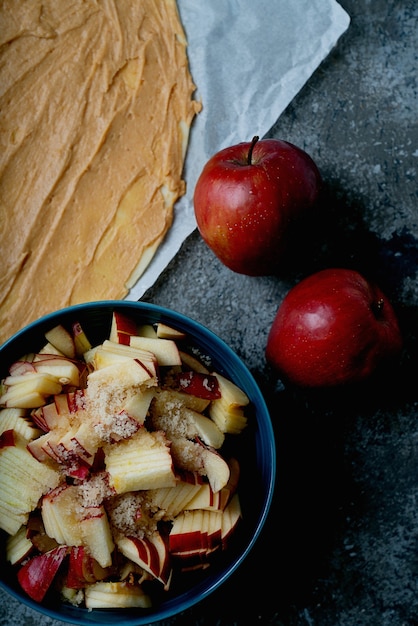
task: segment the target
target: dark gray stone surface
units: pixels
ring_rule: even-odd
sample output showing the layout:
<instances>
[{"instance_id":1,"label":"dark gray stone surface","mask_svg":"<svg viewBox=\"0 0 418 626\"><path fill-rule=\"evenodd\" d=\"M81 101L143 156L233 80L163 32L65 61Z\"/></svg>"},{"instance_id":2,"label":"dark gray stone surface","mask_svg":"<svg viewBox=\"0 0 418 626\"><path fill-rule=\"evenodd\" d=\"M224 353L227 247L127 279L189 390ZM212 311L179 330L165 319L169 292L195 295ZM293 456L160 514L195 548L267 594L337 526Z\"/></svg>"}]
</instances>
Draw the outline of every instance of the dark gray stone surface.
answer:
<instances>
[{"instance_id":1,"label":"dark gray stone surface","mask_svg":"<svg viewBox=\"0 0 418 626\"><path fill-rule=\"evenodd\" d=\"M270 408L277 440L278 480L271 514L262 536L239 572L205 601L177 617L160 622L160 626L232 626L250 624L281 626L416 626L418 622L418 282L418 212L417 195L418 141L417 116L418 6L415 0L340 0L352 19L350 27L333 51L273 127L268 135L293 142L308 151L320 167L326 184L322 213L310 229L302 233L292 263L288 263L279 277L252 278L235 274L221 265L195 232L144 299L179 310L211 328L239 354L259 382ZM400 370L358 392L308 396L287 391L267 367L263 356L267 334L277 308L288 289L303 276L320 268L337 265L354 267L376 279L391 298L399 314L405 338L405 347ZM24 608L0 591L0 624L22 626L57 626L61 624Z\"/></svg>"}]
</instances>

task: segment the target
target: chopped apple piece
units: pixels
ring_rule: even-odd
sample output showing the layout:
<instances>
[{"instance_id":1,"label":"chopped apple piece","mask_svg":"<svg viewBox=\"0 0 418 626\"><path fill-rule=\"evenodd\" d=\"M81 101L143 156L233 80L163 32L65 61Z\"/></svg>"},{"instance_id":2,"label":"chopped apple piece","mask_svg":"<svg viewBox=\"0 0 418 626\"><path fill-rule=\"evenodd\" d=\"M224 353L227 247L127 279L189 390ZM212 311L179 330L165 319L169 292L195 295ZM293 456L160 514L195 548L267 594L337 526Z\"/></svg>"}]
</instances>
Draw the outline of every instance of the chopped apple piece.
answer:
<instances>
[{"instance_id":1,"label":"chopped apple piece","mask_svg":"<svg viewBox=\"0 0 418 626\"><path fill-rule=\"evenodd\" d=\"M208 448L203 448L203 460L206 473L211 487L214 493L218 492L227 485L230 475L230 469L227 463L222 456L215 451Z\"/></svg>"},{"instance_id":2,"label":"chopped apple piece","mask_svg":"<svg viewBox=\"0 0 418 626\"><path fill-rule=\"evenodd\" d=\"M65 356L63 353L50 343L48 342L39 350L38 354L43 354L59 356Z\"/></svg>"},{"instance_id":3,"label":"chopped apple piece","mask_svg":"<svg viewBox=\"0 0 418 626\"><path fill-rule=\"evenodd\" d=\"M133 348L133 347L105 340L103 343L94 350L94 354L91 363L95 369L100 369L117 362L118 361L127 361L126 356L141 363L145 369L149 372L151 378L157 375L157 360L155 355L150 351Z\"/></svg>"},{"instance_id":4,"label":"chopped apple piece","mask_svg":"<svg viewBox=\"0 0 418 626\"><path fill-rule=\"evenodd\" d=\"M137 331L135 334L138 336L153 338L157 338L158 336L156 331L153 325L151 324L142 324L138 326Z\"/></svg>"},{"instance_id":5,"label":"chopped apple piece","mask_svg":"<svg viewBox=\"0 0 418 626\"><path fill-rule=\"evenodd\" d=\"M7 430L13 430L24 438L28 442L34 439L42 434L42 431L34 425L33 421L28 416L25 409L15 408L8 408L0 410L0 434Z\"/></svg>"},{"instance_id":6,"label":"chopped apple piece","mask_svg":"<svg viewBox=\"0 0 418 626\"><path fill-rule=\"evenodd\" d=\"M193 371L199 372L204 374L208 374L210 373L206 366L197 358L186 352L179 350L182 363L185 366L189 369Z\"/></svg>"},{"instance_id":7,"label":"chopped apple piece","mask_svg":"<svg viewBox=\"0 0 418 626\"><path fill-rule=\"evenodd\" d=\"M198 437L207 445L217 449L221 448L225 439L225 435L211 419L193 410L185 408L183 414L190 424L192 424Z\"/></svg>"},{"instance_id":8,"label":"chopped apple piece","mask_svg":"<svg viewBox=\"0 0 418 626\"><path fill-rule=\"evenodd\" d=\"M206 416L183 405L181 398L173 394L169 391L160 391L156 396L155 401L150 411L151 415L152 426L156 429L160 429L165 431L169 437L175 437L180 434L189 439L200 438L204 443L217 449L221 447L224 441L225 436L214 422Z\"/></svg>"},{"instance_id":9,"label":"chopped apple piece","mask_svg":"<svg viewBox=\"0 0 418 626\"><path fill-rule=\"evenodd\" d=\"M117 543L119 551L126 557L144 569L164 585L168 586L171 576L170 556L167 543L157 531L151 535L143 538L123 537L119 539Z\"/></svg>"},{"instance_id":10,"label":"chopped apple piece","mask_svg":"<svg viewBox=\"0 0 418 626\"><path fill-rule=\"evenodd\" d=\"M139 585L132 585L126 582L99 582L88 586L85 591L85 604L88 609L103 608L101 609L110 608L150 608L152 605L151 598L143 590Z\"/></svg>"},{"instance_id":11,"label":"chopped apple piece","mask_svg":"<svg viewBox=\"0 0 418 626\"><path fill-rule=\"evenodd\" d=\"M32 551L34 547L31 541L27 536L27 531L26 526L22 525L14 535L8 537L6 541L6 557L7 561L14 565L23 561Z\"/></svg>"},{"instance_id":12,"label":"chopped apple piece","mask_svg":"<svg viewBox=\"0 0 418 626\"><path fill-rule=\"evenodd\" d=\"M196 510L194 511L186 511L178 516L174 522L169 537L169 545L170 553L175 557L185 561L191 561L195 564L199 562L204 563L213 552L221 547L222 518L224 514L220 511L208 511Z\"/></svg>"},{"instance_id":13,"label":"chopped apple piece","mask_svg":"<svg viewBox=\"0 0 418 626\"><path fill-rule=\"evenodd\" d=\"M8 408L36 408L45 404L48 397L61 392L62 386L57 379L49 374L39 372L35 372L19 376L17 381L13 381L14 376L7 377L8 385L5 392L0 398L0 404Z\"/></svg>"},{"instance_id":14,"label":"chopped apple piece","mask_svg":"<svg viewBox=\"0 0 418 626\"><path fill-rule=\"evenodd\" d=\"M92 348L91 344L84 330L79 322L72 323L72 331L75 348L76 356L81 357Z\"/></svg>"},{"instance_id":15,"label":"chopped apple piece","mask_svg":"<svg viewBox=\"0 0 418 626\"><path fill-rule=\"evenodd\" d=\"M214 374L218 380L219 386L221 393L222 398L231 406L247 406L249 403L249 399L247 395L234 383L220 374L215 372Z\"/></svg>"},{"instance_id":16,"label":"chopped apple piece","mask_svg":"<svg viewBox=\"0 0 418 626\"><path fill-rule=\"evenodd\" d=\"M214 493L209 484L207 483L201 485L199 490L192 499L188 502L184 508L188 510L202 509L203 510L223 510L226 506L228 500L229 492L226 492L226 487Z\"/></svg>"},{"instance_id":17,"label":"chopped apple piece","mask_svg":"<svg viewBox=\"0 0 418 626\"><path fill-rule=\"evenodd\" d=\"M161 432L149 432L141 428L137 433L127 440L120 442L117 446L111 445L106 448L105 455L105 463L110 479L110 484L118 494L140 490L174 486L176 482L168 441Z\"/></svg>"},{"instance_id":18,"label":"chopped apple piece","mask_svg":"<svg viewBox=\"0 0 418 626\"><path fill-rule=\"evenodd\" d=\"M111 329L110 331L109 340L116 343L124 345L129 345L130 341L130 335L137 335L137 325L135 321L128 316L115 310L112 315Z\"/></svg>"},{"instance_id":19,"label":"chopped apple piece","mask_svg":"<svg viewBox=\"0 0 418 626\"><path fill-rule=\"evenodd\" d=\"M232 497L236 492L238 487L240 472L240 467L238 462L234 457L228 460L229 472L229 478L227 484L215 493L209 483L204 483L192 499L185 507L186 510L197 509L218 510L223 511L229 503Z\"/></svg>"},{"instance_id":20,"label":"chopped apple piece","mask_svg":"<svg viewBox=\"0 0 418 626\"><path fill-rule=\"evenodd\" d=\"M148 389L139 391L127 399L125 403L123 408L131 418L132 417L137 420L140 425L144 424L145 419L147 415L151 402L155 394L154 390L152 388Z\"/></svg>"},{"instance_id":21,"label":"chopped apple piece","mask_svg":"<svg viewBox=\"0 0 418 626\"><path fill-rule=\"evenodd\" d=\"M154 374L137 359L130 359L127 361L122 361L90 373L88 381L87 392L88 401L93 404L97 402L101 403L110 396L120 394L122 389L123 396L127 388L139 390L143 389L142 385L149 386L155 384Z\"/></svg>"},{"instance_id":22,"label":"chopped apple piece","mask_svg":"<svg viewBox=\"0 0 418 626\"><path fill-rule=\"evenodd\" d=\"M54 401L32 411L32 418L37 425L45 432L59 428L63 430L69 427L69 410L64 412L63 405L63 401L68 405L66 394L58 394L54 397Z\"/></svg>"},{"instance_id":23,"label":"chopped apple piece","mask_svg":"<svg viewBox=\"0 0 418 626\"><path fill-rule=\"evenodd\" d=\"M45 359L34 361L34 365L37 372L48 374L54 377L62 385L68 385L78 387L80 383L80 374L79 369L75 363L69 359L65 358L56 358Z\"/></svg>"},{"instance_id":24,"label":"chopped apple piece","mask_svg":"<svg viewBox=\"0 0 418 626\"><path fill-rule=\"evenodd\" d=\"M180 340L184 339L186 337L186 333L182 331L173 328L161 322L157 323L157 329L156 331L157 337L165 339Z\"/></svg>"},{"instance_id":25,"label":"chopped apple piece","mask_svg":"<svg viewBox=\"0 0 418 626\"><path fill-rule=\"evenodd\" d=\"M73 546L70 551L66 581L66 587L69 589L82 589L88 585L107 578L109 574L109 569L101 566L90 554L84 546Z\"/></svg>"},{"instance_id":26,"label":"chopped apple piece","mask_svg":"<svg viewBox=\"0 0 418 626\"><path fill-rule=\"evenodd\" d=\"M211 404L209 411L210 417L220 430L226 434L240 434L247 425L248 421L246 416L242 407L236 407L228 405L222 398L215 401Z\"/></svg>"},{"instance_id":27,"label":"chopped apple piece","mask_svg":"<svg viewBox=\"0 0 418 626\"><path fill-rule=\"evenodd\" d=\"M46 533L60 544L64 544L68 546L75 546L83 544L83 539L82 530L80 524L81 518L79 493L78 488L74 485L61 484L55 489L43 497L41 511L43 521Z\"/></svg>"},{"instance_id":28,"label":"chopped apple piece","mask_svg":"<svg viewBox=\"0 0 418 626\"><path fill-rule=\"evenodd\" d=\"M14 445L0 446L0 527L11 535L15 534L19 529L21 525L26 523L30 512L35 509L40 498L44 494L58 485L60 476L58 472L37 461L26 448L26 441L16 433L13 434ZM0 436L5 437L8 430Z\"/></svg>"},{"instance_id":29,"label":"chopped apple piece","mask_svg":"<svg viewBox=\"0 0 418 626\"><path fill-rule=\"evenodd\" d=\"M34 367L33 362L34 354L26 355L19 360L11 364L9 368L9 375L14 376L22 375L27 373L36 371Z\"/></svg>"},{"instance_id":30,"label":"chopped apple piece","mask_svg":"<svg viewBox=\"0 0 418 626\"><path fill-rule=\"evenodd\" d=\"M46 340L50 343L56 348L63 354L73 360L76 356L76 352L74 340L72 334L62 325L58 325L45 333Z\"/></svg>"},{"instance_id":31,"label":"chopped apple piece","mask_svg":"<svg viewBox=\"0 0 418 626\"><path fill-rule=\"evenodd\" d=\"M160 366L166 366L181 365L181 357L177 345L174 340L135 336L131 336L129 345L134 348L151 352L155 355Z\"/></svg>"},{"instance_id":32,"label":"chopped apple piece","mask_svg":"<svg viewBox=\"0 0 418 626\"><path fill-rule=\"evenodd\" d=\"M195 473L190 472L183 475L183 478L178 481L175 486L171 487L149 490L148 494L154 506L165 512L165 516L173 519L182 511L201 489L203 482L202 477Z\"/></svg>"},{"instance_id":33,"label":"chopped apple piece","mask_svg":"<svg viewBox=\"0 0 418 626\"><path fill-rule=\"evenodd\" d=\"M227 463L219 453L215 449L206 447L202 442L191 441L183 437L171 437L171 451L176 468L184 470L195 471L207 477L213 491L216 492L225 487L228 482L230 474L230 469Z\"/></svg>"},{"instance_id":34,"label":"chopped apple piece","mask_svg":"<svg viewBox=\"0 0 418 626\"><path fill-rule=\"evenodd\" d=\"M157 389L155 396L155 404L158 406L156 410L160 413L164 412L165 408L176 407L186 407L202 414L208 406L210 401L176 390L169 388L171 389Z\"/></svg>"},{"instance_id":35,"label":"chopped apple piece","mask_svg":"<svg viewBox=\"0 0 418 626\"><path fill-rule=\"evenodd\" d=\"M230 539L236 528L239 522L242 518L242 514L240 502L238 493L235 493L230 502L224 511L222 519L222 531L221 536L222 548L223 550L227 549Z\"/></svg>"},{"instance_id":36,"label":"chopped apple piece","mask_svg":"<svg viewBox=\"0 0 418 626\"><path fill-rule=\"evenodd\" d=\"M217 377L213 375L189 370L190 371L179 372L174 378L175 384L179 386L179 389L185 393L211 401L221 397L221 393Z\"/></svg>"},{"instance_id":37,"label":"chopped apple piece","mask_svg":"<svg viewBox=\"0 0 418 626\"><path fill-rule=\"evenodd\" d=\"M33 557L20 568L17 575L19 583L24 591L35 601L40 602L43 600L55 577L67 553L67 546L59 546L49 552L39 555Z\"/></svg>"},{"instance_id":38,"label":"chopped apple piece","mask_svg":"<svg viewBox=\"0 0 418 626\"><path fill-rule=\"evenodd\" d=\"M223 433L238 434L247 426L247 419L242 408L249 404L249 398L238 386L218 373L214 373L218 380L221 398L212 401L209 410L209 415L218 426Z\"/></svg>"},{"instance_id":39,"label":"chopped apple piece","mask_svg":"<svg viewBox=\"0 0 418 626\"><path fill-rule=\"evenodd\" d=\"M85 510L83 519L80 522L83 545L87 547L92 557L104 568L110 567L112 563L112 553L114 549L114 543L107 515L104 507L102 505L94 507L89 507Z\"/></svg>"}]
</instances>

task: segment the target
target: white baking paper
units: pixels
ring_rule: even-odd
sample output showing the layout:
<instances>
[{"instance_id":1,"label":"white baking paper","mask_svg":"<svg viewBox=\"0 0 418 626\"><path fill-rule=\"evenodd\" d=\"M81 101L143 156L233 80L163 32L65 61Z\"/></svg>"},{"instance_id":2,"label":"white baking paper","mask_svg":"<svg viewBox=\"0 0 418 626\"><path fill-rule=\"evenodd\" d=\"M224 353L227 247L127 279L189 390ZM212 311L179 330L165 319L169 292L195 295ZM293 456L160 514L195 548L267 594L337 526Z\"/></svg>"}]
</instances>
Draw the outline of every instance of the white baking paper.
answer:
<instances>
[{"instance_id":1,"label":"white baking paper","mask_svg":"<svg viewBox=\"0 0 418 626\"><path fill-rule=\"evenodd\" d=\"M173 224L166 237L147 269L128 295L126 300L138 300L155 281L176 254L184 241L196 227L193 205L193 189L205 162L217 151L227 146L244 141L250 141L255 134L262 137L268 132L287 106L335 45L349 25L350 17L335 0L176 0L188 41L188 53L191 72L197 88L196 99L201 100L204 107L193 122L184 172L187 188L186 194L176 203Z\"/></svg>"}]
</instances>

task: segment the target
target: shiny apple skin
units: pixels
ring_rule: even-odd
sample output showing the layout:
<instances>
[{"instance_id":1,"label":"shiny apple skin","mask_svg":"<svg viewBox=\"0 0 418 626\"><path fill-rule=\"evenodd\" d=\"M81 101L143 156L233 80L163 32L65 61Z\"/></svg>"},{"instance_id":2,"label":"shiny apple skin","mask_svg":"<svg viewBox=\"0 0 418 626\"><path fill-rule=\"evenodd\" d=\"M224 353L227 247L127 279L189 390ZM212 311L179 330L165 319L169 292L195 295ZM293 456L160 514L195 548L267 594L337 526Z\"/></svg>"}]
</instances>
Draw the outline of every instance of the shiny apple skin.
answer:
<instances>
[{"instance_id":1,"label":"shiny apple skin","mask_svg":"<svg viewBox=\"0 0 418 626\"><path fill-rule=\"evenodd\" d=\"M383 363L400 355L402 347L402 337L397 317L390 302L381 289L354 270L337 268L323 270L304 279L289 291L279 307L268 336L266 351L266 358L284 381L300 387L311 388L333 387L366 381Z\"/></svg>"},{"instance_id":2,"label":"shiny apple skin","mask_svg":"<svg viewBox=\"0 0 418 626\"><path fill-rule=\"evenodd\" d=\"M251 163L248 165L248 156L252 142L244 142L224 149L215 154L205 165L196 184L194 194L194 208L198 228L203 239L223 264L238 273L256 276L276 274L286 247L290 225L316 204L322 184L321 175L314 161L305 151L286 141L275 139L264 139L256 142L253 149Z\"/></svg>"}]
</instances>

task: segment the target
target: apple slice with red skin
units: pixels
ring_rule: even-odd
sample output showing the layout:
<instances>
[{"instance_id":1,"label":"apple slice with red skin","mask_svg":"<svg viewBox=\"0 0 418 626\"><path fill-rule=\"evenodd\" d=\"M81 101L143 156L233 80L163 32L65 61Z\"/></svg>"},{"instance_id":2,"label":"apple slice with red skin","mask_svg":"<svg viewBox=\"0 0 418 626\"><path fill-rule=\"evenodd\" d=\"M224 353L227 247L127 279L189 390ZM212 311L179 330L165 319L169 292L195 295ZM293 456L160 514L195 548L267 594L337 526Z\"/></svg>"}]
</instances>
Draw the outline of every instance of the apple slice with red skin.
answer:
<instances>
[{"instance_id":1,"label":"apple slice with red skin","mask_svg":"<svg viewBox=\"0 0 418 626\"><path fill-rule=\"evenodd\" d=\"M66 555L68 550L67 546L59 546L52 550L43 554L37 555L28 560L18 571L17 576L19 583L22 588L31 598L37 602L41 602L44 598L52 583Z\"/></svg>"},{"instance_id":2,"label":"apple slice with red skin","mask_svg":"<svg viewBox=\"0 0 418 626\"><path fill-rule=\"evenodd\" d=\"M119 549L125 556L138 565L157 579L164 585L168 585L171 578L171 569L168 543L158 532L151 536L142 538L136 537L124 537L118 540L117 544Z\"/></svg>"},{"instance_id":3,"label":"apple slice with red skin","mask_svg":"<svg viewBox=\"0 0 418 626\"><path fill-rule=\"evenodd\" d=\"M310 214L318 199L322 181L318 168L310 156L300 148L288 142L276 139L264 139L259 141L255 136L251 142L244 142L223 149L211 157L204 167L197 181L194 192L194 209L198 228L203 239L223 264L235 272L251 275L270 275L276 273L289 246L290 228L306 214Z\"/></svg>"},{"instance_id":4,"label":"apple slice with red skin","mask_svg":"<svg viewBox=\"0 0 418 626\"><path fill-rule=\"evenodd\" d=\"M84 546L73 546L70 551L66 584L69 588L76 589L84 588L87 584L91 584L104 579L109 575L109 568L103 568L88 552Z\"/></svg>"},{"instance_id":5,"label":"apple slice with red skin","mask_svg":"<svg viewBox=\"0 0 418 626\"><path fill-rule=\"evenodd\" d=\"M213 400L220 398L221 396L218 380L215 375L190 370L188 371L180 372L173 377L174 381L174 385L178 386L178 390L202 399Z\"/></svg>"},{"instance_id":6,"label":"apple slice with red skin","mask_svg":"<svg viewBox=\"0 0 418 626\"><path fill-rule=\"evenodd\" d=\"M36 371L32 361L24 360L20 360L15 362L10 366L9 370L9 374L12 376L24 375L24 374L32 372L33 373Z\"/></svg>"},{"instance_id":7,"label":"apple slice with red skin","mask_svg":"<svg viewBox=\"0 0 418 626\"><path fill-rule=\"evenodd\" d=\"M9 429L5 431L3 431L0 435L0 449L8 447L13 447L16 445L15 442L15 432L13 429Z\"/></svg>"},{"instance_id":8,"label":"apple slice with red skin","mask_svg":"<svg viewBox=\"0 0 418 626\"><path fill-rule=\"evenodd\" d=\"M301 387L310 388L333 387L366 381L381 365L401 354L402 338L397 318L391 303L379 287L353 269L333 268L320 271L302 280L288 292L278 309L268 336L266 351L266 358L285 382Z\"/></svg>"},{"instance_id":9,"label":"apple slice with red skin","mask_svg":"<svg viewBox=\"0 0 418 626\"><path fill-rule=\"evenodd\" d=\"M123 345L130 345L130 335L137 335L137 325L135 321L128 316L115 310L112 315L111 331L110 332L109 340Z\"/></svg>"}]
</instances>

